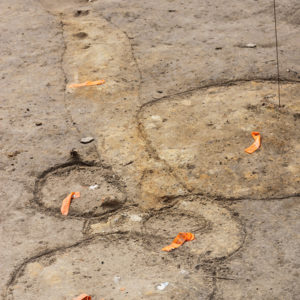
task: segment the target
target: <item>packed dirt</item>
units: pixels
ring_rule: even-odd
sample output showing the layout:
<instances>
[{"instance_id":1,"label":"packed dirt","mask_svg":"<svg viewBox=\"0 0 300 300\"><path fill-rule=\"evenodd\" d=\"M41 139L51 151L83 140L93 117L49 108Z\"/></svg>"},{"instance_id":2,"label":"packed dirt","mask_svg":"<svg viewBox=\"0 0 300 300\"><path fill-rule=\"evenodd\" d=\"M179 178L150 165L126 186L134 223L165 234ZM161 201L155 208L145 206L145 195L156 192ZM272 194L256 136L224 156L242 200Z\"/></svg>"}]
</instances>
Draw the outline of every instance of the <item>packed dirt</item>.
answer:
<instances>
[{"instance_id":1,"label":"packed dirt","mask_svg":"<svg viewBox=\"0 0 300 300\"><path fill-rule=\"evenodd\" d=\"M0 168L1 184L1 295L2 299L72 299L82 293L88 293L93 299L273 299L299 300L300 290L299 270L300 262L299 223L300 171L300 69L299 61L300 5L297 0L283 0L277 3L281 89L281 107L278 107L273 1L200 1L88 0L12 0L0 2L1 154ZM161 251L180 232L193 232L196 238L171 252ZM72 200L68 216L62 216L60 210L62 200L72 191L80 191L82 197ZM253 143L251 131L260 131L262 138L262 147L250 155L243 150ZM105 78L105 85L72 89L69 84ZM94 138L90 143L80 143L85 136Z\"/></svg>"}]
</instances>

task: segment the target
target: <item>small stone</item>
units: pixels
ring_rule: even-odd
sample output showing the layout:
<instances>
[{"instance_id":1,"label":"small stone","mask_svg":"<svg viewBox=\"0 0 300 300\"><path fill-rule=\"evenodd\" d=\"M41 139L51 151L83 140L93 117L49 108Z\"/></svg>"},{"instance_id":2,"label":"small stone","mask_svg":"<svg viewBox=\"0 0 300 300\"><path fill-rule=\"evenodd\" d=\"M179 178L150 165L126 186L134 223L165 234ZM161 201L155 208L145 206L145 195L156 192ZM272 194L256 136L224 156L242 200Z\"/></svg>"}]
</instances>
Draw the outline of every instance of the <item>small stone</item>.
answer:
<instances>
[{"instance_id":1,"label":"small stone","mask_svg":"<svg viewBox=\"0 0 300 300\"><path fill-rule=\"evenodd\" d=\"M169 284L169 282L164 282L162 283L156 287L157 289L161 291L165 289Z\"/></svg>"},{"instance_id":2,"label":"small stone","mask_svg":"<svg viewBox=\"0 0 300 300\"><path fill-rule=\"evenodd\" d=\"M181 271L180 269L180 274L185 275L189 274L189 272L183 269Z\"/></svg>"},{"instance_id":3,"label":"small stone","mask_svg":"<svg viewBox=\"0 0 300 300\"><path fill-rule=\"evenodd\" d=\"M10 152L6 155L11 158L16 156L21 153L21 152L17 150L17 151Z\"/></svg>"},{"instance_id":4,"label":"small stone","mask_svg":"<svg viewBox=\"0 0 300 300\"><path fill-rule=\"evenodd\" d=\"M131 221L136 222L141 222L142 221L142 217L141 217L138 215L131 215L130 218Z\"/></svg>"},{"instance_id":5,"label":"small stone","mask_svg":"<svg viewBox=\"0 0 300 300\"><path fill-rule=\"evenodd\" d=\"M84 32L79 32L75 34L72 35L80 39L84 39L88 37L88 34Z\"/></svg>"},{"instance_id":6,"label":"small stone","mask_svg":"<svg viewBox=\"0 0 300 300\"><path fill-rule=\"evenodd\" d=\"M299 73L295 71L290 69L287 69L287 72L291 73L295 75L296 75Z\"/></svg>"},{"instance_id":7,"label":"small stone","mask_svg":"<svg viewBox=\"0 0 300 300\"><path fill-rule=\"evenodd\" d=\"M77 150L74 148L70 151L70 156L74 158L79 158L79 154Z\"/></svg>"},{"instance_id":8,"label":"small stone","mask_svg":"<svg viewBox=\"0 0 300 300\"><path fill-rule=\"evenodd\" d=\"M82 138L80 142L84 144L86 144L91 142L95 139L92 137L84 137L86 138Z\"/></svg>"},{"instance_id":9,"label":"small stone","mask_svg":"<svg viewBox=\"0 0 300 300\"><path fill-rule=\"evenodd\" d=\"M98 188L98 185L96 184L94 185L89 186L90 191L91 190L94 190Z\"/></svg>"},{"instance_id":10,"label":"small stone","mask_svg":"<svg viewBox=\"0 0 300 300\"><path fill-rule=\"evenodd\" d=\"M158 115L152 115L151 118L152 120L157 121L162 121L162 118Z\"/></svg>"},{"instance_id":11,"label":"small stone","mask_svg":"<svg viewBox=\"0 0 300 300\"><path fill-rule=\"evenodd\" d=\"M121 277L119 276L115 276L114 278L114 282L115 284L119 284L119 283L121 279Z\"/></svg>"},{"instance_id":12,"label":"small stone","mask_svg":"<svg viewBox=\"0 0 300 300\"><path fill-rule=\"evenodd\" d=\"M244 46L247 48L256 48L256 44L253 43L249 43Z\"/></svg>"},{"instance_id":13,"label":"small stone","mask_svg":"<svg viewBox=\"0 0 300 300\"><path fill-rule=\"evenodd\" d=\"M42 124L42 122L36 122L35 125L37 126L41 126Z\"/></svg>"}]
</instances>

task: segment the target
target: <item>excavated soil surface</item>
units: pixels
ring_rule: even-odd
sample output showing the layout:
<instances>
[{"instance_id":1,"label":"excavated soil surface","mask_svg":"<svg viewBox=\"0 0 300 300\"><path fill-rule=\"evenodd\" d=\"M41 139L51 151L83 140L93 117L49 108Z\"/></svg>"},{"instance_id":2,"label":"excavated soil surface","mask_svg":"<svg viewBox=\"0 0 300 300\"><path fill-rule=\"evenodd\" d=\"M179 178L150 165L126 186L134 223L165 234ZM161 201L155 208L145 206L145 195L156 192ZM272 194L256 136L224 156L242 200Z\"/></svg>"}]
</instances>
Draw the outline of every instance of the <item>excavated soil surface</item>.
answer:
<instances>
[{"instance_id":1,"label":"excavated soil surface","mask_svg":"<svg viewBox=\"0 0 300 300\"><path fill-rule=\"evenodd\" d=\"M300 122L296 116L300 110L300 92L299 85L289 84L281 86L285 96L289 95L289 103L281 111L277 108L274 92L276 85L265 82L252 82L223 87L214 87L191 93L167 97L144 106L140 115L143 130L151 146L160 158L166 162L190 191L222 198L248 198L257 199L282 198L299 194L300 146L299 142L300 134ZM250 135L251 131L259 131L262 137L262 147L252 155L245 153L244 149L254 141Z\"/></svg>"},{"instance_id":2,"label":"excavated soil surface","mask_svg":"<svg viewBox=\"0 0 300 300\"><path fill-rule=\"evenodd\" d=\"M299 262L300 129L299 4L297 0L282 0L277 6L281 91L281 107L278 106L276 53L275 49L273 3L268 0L229 2L224 0L192 1L169 0L157 1L131 0L68 0L12 0L0 2L0 89L1 107L0 114L1 158L0 162L1 198L0 264L3 270L0 275L0 298L13 300L40 299L72 299L82 293L90 294L93 299L205 299L209 300L268 299L299 299ZM161 251L180 232L193 232L196 238L170 253ZM68 217L60 214L61 203L68 194L79 191L82 197L72 200ZM250 155L243 150L253 143L251 131L259 131L262 137L262 147ZM104 79L106 84L74 89L69 84ZM90 143L80 143L84 137L94 137Z\"/></svg>"}]
</instances>

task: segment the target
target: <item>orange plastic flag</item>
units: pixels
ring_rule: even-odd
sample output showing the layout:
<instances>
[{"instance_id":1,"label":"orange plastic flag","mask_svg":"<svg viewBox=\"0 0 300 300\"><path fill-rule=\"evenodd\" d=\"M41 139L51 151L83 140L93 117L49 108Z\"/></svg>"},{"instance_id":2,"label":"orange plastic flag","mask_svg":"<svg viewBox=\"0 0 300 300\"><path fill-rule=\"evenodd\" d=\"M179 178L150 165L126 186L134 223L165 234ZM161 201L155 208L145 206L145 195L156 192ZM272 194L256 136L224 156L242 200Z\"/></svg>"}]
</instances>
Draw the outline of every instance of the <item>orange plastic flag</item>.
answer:
<instances>
[{"instance_id":1,"label":"orange plastic flag","mask_svg":"<svg viewBox=\"0 0 300 300\"><path fill-rule=\"evenodd\" d=\"M79 198L80 196L80 192L73 192L71 193L64 199L62 203L61 210L62 215L68 215L69 209L71 202L71 200L75 198Z\"/></svg>"},{"instance_id":2,"label":"orange plastic flag","mask_svg":"<svg viewBox=\"0 0 300 300\"><path fill-rule=\"evenodd\" d=\"M96 81L87 81L83 83L73 84L69 85L70 89L71 88L83 87L88 86L101 85L105 83L105 80L98 80Z\"/></svg>"},{"instance_id":3,"label":"orange plastic flag","mask_svg":"<svg viewBox=\"0 0 300 300\"><path fill-rule=\"evenodd\" d=\"M251 146L245 149L245 152L249 153L250 154L251 154L257 150L261 145L261 137L259 132L252 132L251 134L255 141L254 142Z\"/></svg>"},{"instance_id":4,"label":"orange plastic flag","mask_svg":"<svg viewBox=\"0 0 300 300\"><path fill-rule=\"evenodd\" d=\"M168 251L168 252L179 247L184 243L187 241L191 241L195 239L195 235L189 232L180 232L176 237L171 244L163 248L162 251Z\"/></svg>"},{"instance_id":5,"label":"orange plastic flag","mask_svg":"<svg viewBox=\"0 0 300 300\"><path fill-rule=\"evenodd\" d=\"M91 296L90 296L86 294L82 294L77 297L72 299L75 300L91 300Z\"/></svg>"}]
</instances>

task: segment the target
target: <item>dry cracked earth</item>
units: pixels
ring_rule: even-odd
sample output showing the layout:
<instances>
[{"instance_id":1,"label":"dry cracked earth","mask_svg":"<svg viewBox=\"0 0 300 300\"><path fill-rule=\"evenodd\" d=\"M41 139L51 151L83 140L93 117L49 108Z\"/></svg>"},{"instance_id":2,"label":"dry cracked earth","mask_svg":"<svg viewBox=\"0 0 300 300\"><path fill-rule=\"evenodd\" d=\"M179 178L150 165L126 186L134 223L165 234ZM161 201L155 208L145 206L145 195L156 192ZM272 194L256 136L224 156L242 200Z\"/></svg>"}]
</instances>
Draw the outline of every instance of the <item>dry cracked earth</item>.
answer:
<instances>
[{"instance_id":1,"label":"dry cracked earth","mask_svg":"<svg viewBox=\"0 0 300 300\"><path fill-rule=\"evenodd\" d=\"M122 0L1 0L0 5L0 40L1 158L0 165L1 187L1 264L0 285L2 299L66 300L87 292L93 299L219 299L300 300L299 218L300 176L300 5L298 0L282 0L277 6L282 107L278 108L273 9L273 1L262 0L230 1L220 0L196 1L164 0L160 1ZM181 231L194 232L196 239L169 253L161 251ZM61 216L60 209L62 199L71 191L81 191L81 198L73 199L68 216ZM251 133L254 129L262 134L262 147L250 156L243 150L252 143ZM105 85L73 89L68 88L71 83L105 79ZM82 137L92 136L94 141L87 144L79 143ZM163 281L170 283L163 291L157 288ZM250 43L257 44L253 49L245 46Z\"/></svg>"}]
</instances>

